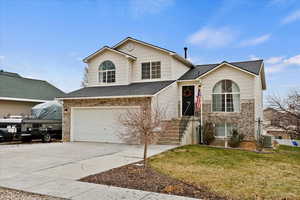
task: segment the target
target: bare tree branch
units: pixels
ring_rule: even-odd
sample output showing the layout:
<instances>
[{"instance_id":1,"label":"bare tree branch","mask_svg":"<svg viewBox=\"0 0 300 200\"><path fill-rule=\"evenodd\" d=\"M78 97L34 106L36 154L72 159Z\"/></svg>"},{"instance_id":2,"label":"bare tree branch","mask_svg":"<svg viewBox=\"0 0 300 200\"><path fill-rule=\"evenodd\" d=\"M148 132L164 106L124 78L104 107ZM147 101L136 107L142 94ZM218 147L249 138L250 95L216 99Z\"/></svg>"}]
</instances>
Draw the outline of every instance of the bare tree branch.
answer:
<instances>
[{"instance_id":1,"label":"bare tree branch","mask_svg":"<svg viewBox=\"0 0 300 200\"><path fill-rule=\"evenodd\" d=\"M119 132L119 136L127 143L137 143L144 144L144 163L146 167L147 154L147 150L148 144L150 144L161 134L166 130L167 123L164 123L165 116L166 110L160 107L153 108L149 105L143 105L138 109L129 109L123 114L119 116L119 121L122 126L123 124L124 130Z\"/></svg>"},{"instance_id":2,"label":"bare tree branch","mask_svg":"<svg viewBox=\"0 0 300 200\"><path fill-rule=\"evenodd\" d=\"M298 91L292 91L287 97L283 98L274 95L269 97L268 101L269 105L270 108L274 109L274 112L271 117L271 125L284 130L293 137L300 137L300 92Z\"/></svg>"},{"instance_id":3,"label":"bare tree branch","mask_svg":"<svg viewBox=\"0 0 300 200\"><path fill-rule=\"evenodd\" d=\"M86 87L88 84L88 67L85 67L84 70L83 80L81 82L81 87Z\"/></svg>"}]
</instances>

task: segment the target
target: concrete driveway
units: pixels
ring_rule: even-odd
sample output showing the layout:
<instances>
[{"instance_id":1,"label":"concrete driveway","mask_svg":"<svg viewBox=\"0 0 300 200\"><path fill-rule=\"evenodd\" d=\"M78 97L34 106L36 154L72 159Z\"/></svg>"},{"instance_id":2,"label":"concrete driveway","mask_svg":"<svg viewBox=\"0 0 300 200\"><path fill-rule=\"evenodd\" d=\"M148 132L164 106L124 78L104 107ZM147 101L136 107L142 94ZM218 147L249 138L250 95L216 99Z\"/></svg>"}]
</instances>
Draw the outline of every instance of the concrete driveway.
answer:
<instances>
[{"instance_id":1,"label":"concrete driveway","mask_svg":"<svg viewBox=\"0 0 300 200\"><path fill-rule=\"evenodd\" d=\"M0 179L29 174L42 175L53 177L60 177L75 180L91 174L96 173L127 164L141 159L143 150L142 146L133 145L98 143L75 142L77 143L59 143L8 145L0 146ZM175 146L158 145L150 146L149 155L153 155L174 147Z\"/></svg>"},{"instance_id":2,"label":"concrete driveway","mask_svg":"<svg viewBox=\"0 0 300 200\"><path fill-rule=\"evenodd\" d=\"M124 165L141 160L142 158L143 147L138 145L113 144L99 143L76 142L72 143L29 144L15 145L0 145L0 186L30 192L72 199L100 199L183 199L183 197L175 197L170 195L166 195L142 191L119 188L96 184L86 183L75 181L81 178L89 175L101 172ZM154 155L175 147L170 145L153 145L149 147L149 156Z\"/></svg>"}]
</instances>

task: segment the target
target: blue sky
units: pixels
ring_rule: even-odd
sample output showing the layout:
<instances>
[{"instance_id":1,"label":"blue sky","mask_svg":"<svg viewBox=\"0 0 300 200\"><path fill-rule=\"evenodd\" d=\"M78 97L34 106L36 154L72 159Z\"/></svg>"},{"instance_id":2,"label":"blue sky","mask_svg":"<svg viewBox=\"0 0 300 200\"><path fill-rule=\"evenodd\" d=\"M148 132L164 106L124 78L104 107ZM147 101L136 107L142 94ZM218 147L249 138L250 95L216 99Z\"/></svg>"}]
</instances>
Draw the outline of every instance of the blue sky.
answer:
<instances>
[{"instance_id":1,"label":"blue sky","mask_svg":"<svg viewBox=\"0 0 300 200\"><path fill-rule=\"evenodd\" d=\"M182 55L184 45L189 48L189 59L196 64L214 63L224 61L241 61L261 58L265 60L268 89L266 94L286 94L291 90L300 87L300 0L188 0L117 0L111 1L87 0L0 0L0 69L16 72L28 77L47 80L65 91L69 91L79 88L85 65L81 60L86 56L105 45L112 45L129 36L172 50Z\"/></svg>"}]
</instances>

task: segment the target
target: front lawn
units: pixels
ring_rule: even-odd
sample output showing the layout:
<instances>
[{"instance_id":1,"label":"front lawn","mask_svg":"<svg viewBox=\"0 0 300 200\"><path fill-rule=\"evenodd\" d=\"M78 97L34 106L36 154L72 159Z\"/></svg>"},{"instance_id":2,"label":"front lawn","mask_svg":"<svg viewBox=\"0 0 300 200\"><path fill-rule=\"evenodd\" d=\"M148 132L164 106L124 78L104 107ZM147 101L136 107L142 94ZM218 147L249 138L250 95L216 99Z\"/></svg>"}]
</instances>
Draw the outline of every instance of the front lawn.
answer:
<instances>
[{"instance_id":1,"label":"front lawn","mask_svg":"<svg viewBox=\"0 0 300 200\"><path fill-rule=\"evenodd\" d=\"M180 180L187 183L200 187L207 187L213 192L223 196L236 199L300 199L300 148L281 146L276 152L265 154L239 150L225 149L195 145L190 145L177 148L159 155L152 157L149 162L152 168L164 174Z\"/></svg>"}]
</instances>

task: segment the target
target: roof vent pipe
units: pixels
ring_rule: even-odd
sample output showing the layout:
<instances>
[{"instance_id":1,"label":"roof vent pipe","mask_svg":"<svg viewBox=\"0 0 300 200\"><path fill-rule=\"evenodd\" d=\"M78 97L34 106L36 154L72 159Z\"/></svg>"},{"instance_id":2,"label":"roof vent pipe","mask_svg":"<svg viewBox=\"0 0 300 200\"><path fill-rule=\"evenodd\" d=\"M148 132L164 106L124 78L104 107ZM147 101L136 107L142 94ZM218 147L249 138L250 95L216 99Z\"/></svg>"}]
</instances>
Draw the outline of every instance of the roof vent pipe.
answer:
<instances>
[{"instance_id":1,"label":"roof vent pipe","mask_svg":"<svg viewBox=\"0 0 300 200\"><path fill-rule=\"evenodd\" d=\"M184 47L184 58L187 59L187 52L188 48L186 47Z\"/></svg>"}]
</instances>

